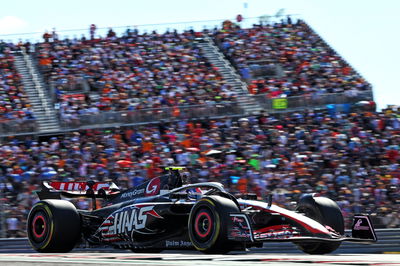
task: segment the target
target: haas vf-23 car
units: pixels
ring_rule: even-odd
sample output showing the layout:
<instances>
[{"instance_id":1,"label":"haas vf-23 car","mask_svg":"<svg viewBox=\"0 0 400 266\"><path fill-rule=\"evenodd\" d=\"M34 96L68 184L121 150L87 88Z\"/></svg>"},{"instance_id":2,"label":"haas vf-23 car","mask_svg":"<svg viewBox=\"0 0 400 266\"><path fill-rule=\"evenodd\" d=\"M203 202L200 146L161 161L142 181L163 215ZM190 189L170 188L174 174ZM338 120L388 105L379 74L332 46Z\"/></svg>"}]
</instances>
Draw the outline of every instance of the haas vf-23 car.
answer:
<instances>
[{"instance_id":1,"label":"haas vf-23 car","mask_svg":"<svg viewBox=\"0 0 400 266\"><path fill-rule=\"evenodd\" d=\"M292 241L303 251L310 254L323 254L332 252L338 248L342 241L350 241L371 243L377 240L371 221L367 215L355 215L351 236L344 236L344 223L341 211L335 202L327 198L309 194L302 196L295 211L288 210L271 203L270 197L267 202L237 198L226 191L220 183L212 182L185 184L182 167L171 167L168 174L150 180L139 186L121 191L113 183L99 182L44 182L41 191L37 192L40 201L33 206L28 216L27 232L30 243L34 249L40 252L68 252L81 243L91 247L99 245L131 250L137 252L157 252L170 249L193 249L208 253L224 253L234 250L242 250L248 247L262 247L264 242ZM60 198L91 197L93 206L92 210L79 210L69 201ZM103 199L104 207L97 208L96 203L97 199Z\"/></svg>"}]
</instances>

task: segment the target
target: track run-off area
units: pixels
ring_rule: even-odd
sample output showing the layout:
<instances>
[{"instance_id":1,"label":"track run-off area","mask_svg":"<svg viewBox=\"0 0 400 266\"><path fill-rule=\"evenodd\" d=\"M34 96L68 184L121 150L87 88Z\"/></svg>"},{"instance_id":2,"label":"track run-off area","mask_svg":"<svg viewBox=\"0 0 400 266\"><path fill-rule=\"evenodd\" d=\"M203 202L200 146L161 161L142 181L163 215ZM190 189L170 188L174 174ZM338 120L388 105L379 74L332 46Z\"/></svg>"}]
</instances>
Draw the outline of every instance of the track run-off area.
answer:
<instances>
[{"instance_id":1,"label":"track run-off area","mask_svg":"<svg viewBox=\"0 0 400 266\"><path fill-rule=\"evenodd\" d=\"M192 266L203 265L240 265L244 266L249 265L307 265L311 264L328 265L400 265L400 254L345 254L323 255L289 254L270 254L257 253L218 255L209 255L198 253L161 253L157 254L149 253L75 253L56 253L52 254L36 253L6 253L0 254L0 265L5 266L21 266L44 265L48 266L55 265L59 266L93 264L110 265L146 265L150 266L155 265L188 265Z\"/></svg>"}]
</instances>

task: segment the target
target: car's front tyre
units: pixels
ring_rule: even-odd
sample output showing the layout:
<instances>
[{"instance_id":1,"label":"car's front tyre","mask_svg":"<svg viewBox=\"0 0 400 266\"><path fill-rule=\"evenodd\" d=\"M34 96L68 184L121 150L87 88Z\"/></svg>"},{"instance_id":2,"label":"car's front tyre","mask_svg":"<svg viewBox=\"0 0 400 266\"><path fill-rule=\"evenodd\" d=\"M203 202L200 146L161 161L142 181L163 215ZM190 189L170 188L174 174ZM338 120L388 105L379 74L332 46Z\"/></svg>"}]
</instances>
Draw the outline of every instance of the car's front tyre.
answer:
<instances>
[{"instance_id":1,"label":"car's front tyre","mask_svg":"<svg viewBox=\"0 0 400 266\"><path fill-rule=\"evenodd\" d=\"M345 234L344 233L344 221L343 216L339 207L336 202L328 198L324 197L315 197L311 194L307 194L301 198L297 206L296 211L302 213L306 216L322 224L322 225L329 226L341 235ZM341 242L334 242L330 243L322 242L311 242L307 243L297 243L297 245L300 249L306 253L311 254L325 254L330 253L336 250L341 244Z\"/></svg>"},{"instance_id":2,"label":"car's front tyre","mask_svg":"<svg viewBox=\"0 0 400 266\"><path fill-rule=\"evenodd\" d=\"M189 238L196 249L205 253L226 253L234 249L235 242L228 240L228 233L227 231L230 220L230 213L238 213L240 211L236 204L231 200L220 196L209 196L201 199L195 204L190 213L189 217L188 226Z\"/></svg>"}]
</instances>

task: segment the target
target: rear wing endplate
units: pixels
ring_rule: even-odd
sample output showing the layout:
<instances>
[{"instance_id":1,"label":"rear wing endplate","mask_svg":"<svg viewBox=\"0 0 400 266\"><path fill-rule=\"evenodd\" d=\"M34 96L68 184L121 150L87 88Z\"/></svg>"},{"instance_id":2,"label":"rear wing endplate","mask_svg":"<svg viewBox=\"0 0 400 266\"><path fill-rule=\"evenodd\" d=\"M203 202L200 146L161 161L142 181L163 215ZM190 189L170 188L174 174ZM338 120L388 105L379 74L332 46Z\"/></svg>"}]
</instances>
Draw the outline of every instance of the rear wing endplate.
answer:
<instances>
[{"instance_id":1,"label":"rear wing endplate","mask_svg":"<svg viewBox=\"0 0 400 266\"><path fill-rule=\"evenodd\" d=\"M352 236L353 238L369 240L372 242L376 242L377 240L376 234L372 223L368 215L355 215L354 218L352 228Z\"/></svg>"}]
</instances>

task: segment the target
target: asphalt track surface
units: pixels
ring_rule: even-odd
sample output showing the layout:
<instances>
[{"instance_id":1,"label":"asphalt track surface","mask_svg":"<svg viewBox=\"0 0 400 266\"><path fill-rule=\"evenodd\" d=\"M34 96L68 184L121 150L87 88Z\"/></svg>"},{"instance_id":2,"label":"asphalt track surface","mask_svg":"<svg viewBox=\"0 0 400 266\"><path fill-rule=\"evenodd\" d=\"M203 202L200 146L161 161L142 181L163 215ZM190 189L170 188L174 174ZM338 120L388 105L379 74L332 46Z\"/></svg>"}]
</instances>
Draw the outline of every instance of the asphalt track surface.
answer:
<instances>
[{"instance_id":1,"label":"asphalt track surface","mask_svg":"<svg viewBox=\"0 0 400 266\"><path fill-rule=\"evenodd\" d=\"M207 255L195 252L191 253L162 253L158 254L148 253L82 253L75 252L71 253L55 254L31 253L6 253L0 254L0 266L36 266L43 265L48 266L91 265L95 264L102 265L136 265L151 266L155 265L178 266L186 265L193 266L201 266L205 265L218 266L227 265L231 266L264 265L295 265L297 266L314 264L323 265L400 265L400 254L349 254L321 255L290 254L252 253L243 254L245 253L222 255Z\"/></svg>"}]
</instances>

